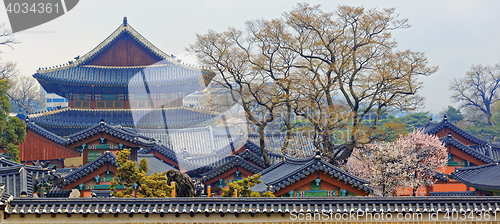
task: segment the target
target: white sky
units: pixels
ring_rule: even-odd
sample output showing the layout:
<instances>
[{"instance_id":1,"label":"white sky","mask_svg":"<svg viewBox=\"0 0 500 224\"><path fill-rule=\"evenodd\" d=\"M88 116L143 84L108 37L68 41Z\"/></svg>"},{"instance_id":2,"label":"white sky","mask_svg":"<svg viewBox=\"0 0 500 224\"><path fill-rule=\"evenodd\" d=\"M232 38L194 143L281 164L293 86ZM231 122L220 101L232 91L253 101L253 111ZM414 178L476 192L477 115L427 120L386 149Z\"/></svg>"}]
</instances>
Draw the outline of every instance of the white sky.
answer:
<instances>
[{"instance_id":1,"label":"white sky","mask_svg":"<svg viewBox=\"0 0 500 224\"><path fill-rule=\"evenodd\" d=\"M262 18L267 19L275 18L294 7L298 1L281 0L277 1L261 0L243 1L227 0L223 1L207 0L174 1L166 0L157 1L123 0L80 0L78 5L66 14L47 23L15 34L20 43L13 49L3 48L2 60L16 61L23 75L33 75L39 67L47 67L64 64L78 55L82 56L95 47L120 25L124 16L128 16L128 23L151 42L167 54L173 54L181 58L186 58L185 48L194 43L196 33L206 33L208 29L224 32L229 26L243 28L245 21ZM463 76L472 64L494 64L500 62L500 1L363 1L359 0L343 1L315 1L307 1L312 4L321 4L324 11L334 11L338 5L364 6L368 8L381 8L395 7L401 18L408 18L412 28L395 31L394 36L399 43L399 48L425 52L430 65L439 65L439 71L430 77L421 78L425 86L421 93L426 99L426 108L421 109L437 112L452 104L450 100L451 92L447 89L452 78ZM6 11L2 9L0 13L0 21L4 22L10 27Z\"/></svg>"}]
</instances>

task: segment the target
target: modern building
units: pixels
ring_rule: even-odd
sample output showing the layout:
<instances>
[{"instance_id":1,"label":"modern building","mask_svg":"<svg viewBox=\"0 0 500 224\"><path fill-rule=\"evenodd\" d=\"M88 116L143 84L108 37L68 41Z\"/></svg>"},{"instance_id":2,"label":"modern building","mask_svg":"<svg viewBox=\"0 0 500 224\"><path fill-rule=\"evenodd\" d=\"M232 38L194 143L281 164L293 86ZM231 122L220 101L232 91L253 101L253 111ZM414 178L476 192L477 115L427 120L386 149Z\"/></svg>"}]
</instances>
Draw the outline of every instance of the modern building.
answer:
<instances>
[{"instance_id":1,"label":"modern building","mask_svg":"<svg viewBox=\"0 0 500 224\"><path fill-rule=\"evenodd\" d=\"M50 111L60 109L68 107L68 100L65 98L58 95L54 93L47 93L42 87L40 92L41 96L41 100L42 106L41 110Z\"/></svg>"}]
</instances>

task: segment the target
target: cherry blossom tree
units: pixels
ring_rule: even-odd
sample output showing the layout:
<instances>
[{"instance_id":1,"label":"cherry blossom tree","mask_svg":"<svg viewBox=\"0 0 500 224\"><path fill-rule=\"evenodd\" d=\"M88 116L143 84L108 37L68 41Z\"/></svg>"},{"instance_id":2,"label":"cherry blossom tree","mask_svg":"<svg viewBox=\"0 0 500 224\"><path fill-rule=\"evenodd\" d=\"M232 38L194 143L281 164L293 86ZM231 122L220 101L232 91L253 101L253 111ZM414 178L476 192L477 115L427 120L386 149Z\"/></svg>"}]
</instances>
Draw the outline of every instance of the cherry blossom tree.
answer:
<instances>
[{"instance_id":1,"label":"cherry blossom tree","mask_svg":"<svg viewBox=\"0 0 500 224\"><path fill-rule=\"evenodd\" d=\"M396 141L388 143L368 144L362 148L358 148L354 150L346 165L347 170L353 174L370 181L375 190L375 194L386 196L393 195L396 190L402 188L413 188L413 196L416 196L417 188L425 186L430 186L436 182L435 176L436 172L444 171L447 161L447 150L436 136L424 134L422 130L418 130L406 136L401 136Z\"/></svg>"},{"instance_id":2,"label":"cherry blossom tree","mask_svg":"<svg viewBox=\"0 0 500 224\"><path fill-rule=\"evenodd\" d=\"M407 169L410 175L407 182L408 185L413 188L413 196L416 196L417 188L425 186L430 186L436 182L436 172L443 172L448 162L447 154L447 150L441 141L439 141L438 137L434 135L428 135L422 132L424 130L418 130L403 138L399 138L395 143L400 146L401 150L405 151L412 157L411 163L409 163Z\"/></svg>"}]
</instances>

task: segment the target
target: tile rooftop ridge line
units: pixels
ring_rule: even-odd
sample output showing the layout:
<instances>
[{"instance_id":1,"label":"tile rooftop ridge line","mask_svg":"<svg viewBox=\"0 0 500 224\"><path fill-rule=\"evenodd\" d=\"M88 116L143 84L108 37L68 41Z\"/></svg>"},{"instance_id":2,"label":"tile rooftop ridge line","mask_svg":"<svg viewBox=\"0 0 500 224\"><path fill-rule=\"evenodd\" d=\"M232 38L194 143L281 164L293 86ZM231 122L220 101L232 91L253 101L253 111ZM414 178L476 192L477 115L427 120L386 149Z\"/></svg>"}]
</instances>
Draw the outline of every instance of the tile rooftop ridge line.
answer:
<instances>
[{"instance_id":1,"label":"tile rooftop ridge line","mask_svg":"<svg viewBox=\"0 0 500 224\"><path fill-rule=\"evenodd\" d=\"M494 162L494 163L487 164L479 166L470 167L458 168L453 172L452 171L451 175L454 179L468 186L472 187L476 189L491 190L499 190L500 188L498 181L495 182L495 178L498 178L498 173L500 169L499 164ZM481 172L485 172L485 174L493 176L486 177L480 174ZM484 171L489 169L494 169L493 172L489 171L490 172Z\"/></svg>"},{"instance_id":2,"label":"tile rooftop ridge line","mask_svg":"<svg viewBox=\"0 0 500 224\"><path fill-rule=\"evenodd\" d=\"M445 117L442 121L438 122L431 122L431 121L423 127L424 129L424 133L431 134L435 134L444 127L447 127L458 134L462 135L464 138L474 143L482 145L487 144L489 143L485 141L480 139L455 125L447 120Z\"/></svg>"},{"instance_id":3,"label":"tile rooftop ridge line","mask_svg":"<svg viewBox=\"0 0 500 224\"><path fill-rule=\"evenodd\" d=\"M66 136L67 142L68 145L81 140L85 139L98 133L104 132L114 137L139 145L149 147L153 147L156 141L152 138L147 137L131 131L127 130L120 126L116 127L108 124L102 120L99 123L91 127L75 133L70 135Z\"/></svg>"},{"instance_id":4,"label":"tile rooftop ridge line","mask_svg":"<svg viewBox=\"0 0 500 224\"><path fill-rule=\"evenodd\" d=\"M368 212L383 213L409 212L428 213L444 213L453 208L460 212L482 212L487 211L496 212L500 211L500 197L482 196L432 196L430 197L337 197L313 198L309 197L299 198L223 198L203 198L199 197L185 198L65 198L16 198L6 202L5 213L10 214L132 214L208 214L229 213L233 214L252 213L268 214L273 213L283 214L291 212L313 212L318 211L329 213Z\"/></svg>"},{"instance_id":5,"label":"tile rooftop ridge line","mask_svg":"<svg viewBox=\"0 0 500 224\"><path fill-rule=\"evenodd\" d=\"M57 66L53 66L49 68L41 68L37 70L37 73L44 73L56 71L73 67L81 66L92 59L104 50L118 38L122 35L126 33L132 36L133 39L138 42L144 47L149 50L152 54L162 59L162 60L166 60L178 66L195 70L201 71L202 69L198 67L186 65L186 64L179 62L173 57L165 53L158 48L150 42L138 32L128 24L121 24L118 28L100 43L94 48L90 51L70 64L66 64Z\"/></svg>"},{"instance_id":6,"label":"tile rooftop ridge line","mask_svg":"<svg viewBox=\"0 0 500 224\"><path fill-rule=\"evenodd\" d=\"M493 161L491 153L490 155L486 155L469 146L466 145L461 142L453 137L449 135L444 137L439 138L439 140L446 144L450 144L453 145L464 152L484 162L489 163Z\"/></svg>"},{"instance_id":7,"label":"tile rooftop ridge line","mask_svg":"<svg viewBox=\"0 0 500 224\"><path fill-rule=\"evenodd\" d=\"M500 164L497 162L493 162L486 164L477 166L463 167L456 167L456 169L452 174L455 172L459 171L463 171L472 170L481 169L493 166L500 166Z\"/></svg>"},{"instance_id":8,"label":"tile rooftop ridge line","mask_svg":"<svg viewBox=\"0 0 500 224\"><path fill-rule=\"evenodd\" d=\"M67 139L62 138L62 137L51 132L39 126L35 123L33 121L29 121L28 119L24 122L26 122L26 128L46 138L59 144L63 146L67 145Z\"/></svg>"},{"instance_id":9,"label":"tile rooftop ridge line","mask_svg":"<svg viewBox=\"0 0 500 224\"><path fill-rule=\"evenodd\" d=\"M92 161L70 173L64 177L64 182L60 185L63 186L67 185L75 181L88 174L97 169L101 166L107 162L109 162L116 166L117 166L116 156L112 153L109 151L107 151L100 156Z\"/></svg>"},{"instance_id":10,"label":"tile rooftop ridge line","mask_svg":"<svg viewBox=\"0 0 500 224\"><path fill-rule=\"evenodd\" d=\"M239 167L255 174L263 170L263 169L255 165L250 163L243 158L238 155L227 156L232 158L228 160L228 161L212 170L209 171L202 174L201 173L202 179L201 177L202 182L205 182L214 178L230 170L235 167Z\"/></svg>"},{"instance_id":11,"label":"tile rooftop ridge line","mask_svg":"<svg viewBox=\"0 0 500 224\"><path fill-rule=\"evenodd\" d=\"M276 192L300 180L300 179L310 175L317 171L322 171L327 174L359 189L369 193L373 192L373 189L368 185L370 182L355 176L321 159L320 153L308 158L297 160L286 156L285 161L281 161L266 169L261 172L263 182L267 187L272 186L271 191ZM293 165L287 173L276 179L268 179L267 176L272 174L273 171L282 167L280 166ZM267 190L262 188L262 183L254 187L260 191ZM286 161L291 159L293 161Z\"/></svg>"}]
</instances>

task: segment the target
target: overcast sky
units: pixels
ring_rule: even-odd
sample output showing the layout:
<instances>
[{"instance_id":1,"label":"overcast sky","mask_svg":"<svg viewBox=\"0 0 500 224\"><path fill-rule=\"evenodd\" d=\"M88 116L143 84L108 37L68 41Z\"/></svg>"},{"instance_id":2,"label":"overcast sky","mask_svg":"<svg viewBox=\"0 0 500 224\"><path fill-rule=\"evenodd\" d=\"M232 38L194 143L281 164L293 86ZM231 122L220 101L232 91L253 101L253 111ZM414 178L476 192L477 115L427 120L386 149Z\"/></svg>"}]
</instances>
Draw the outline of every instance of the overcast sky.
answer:
<instances>
[{"instance_id":1,"label":"overcast sky","mask_svg":"<svg viewBox=\"0 0 500 224\"><path fill-rule=\"evenodd\" d=\"M2 60L16 61L23 75L33 75L39 67L47 67L63 64L77 56L82 56L91 50L121 25L124 16L128 16L128 23L146 38L164 52L183 58L189 57L184 49L195 42L195 34L206 33L208 29L223 31L230 27L242 28L245 21L262 18L267 19L280 17L282 13L291 9L300 1L281 0L283 1L267 0L237 1L233 0L219 1L202 0L194 1L145 1L133 0L107 1L81 0L76 7L62 16L42 25L14 34L21 43L13 49L3 48ZM426 99L426 107L423 111L439 112L449 105L454 105L450 100L451 91L447 89L452 78L463 76L472 64L491 65L500 62L500 1L352 1L307 1L312 4L321 4L324 11L335 11L338 5L363 6L369 8L395 8L402 18L408 18L411 25L409 29L399 30L394 33L401 49L424 52L428 58L430 65L438 65L441 69L430 77L421 78L425 86L421 93ZM3 8L0 12L0 20L10 27L6 11Z\"/></svg>"}]
</instances>

